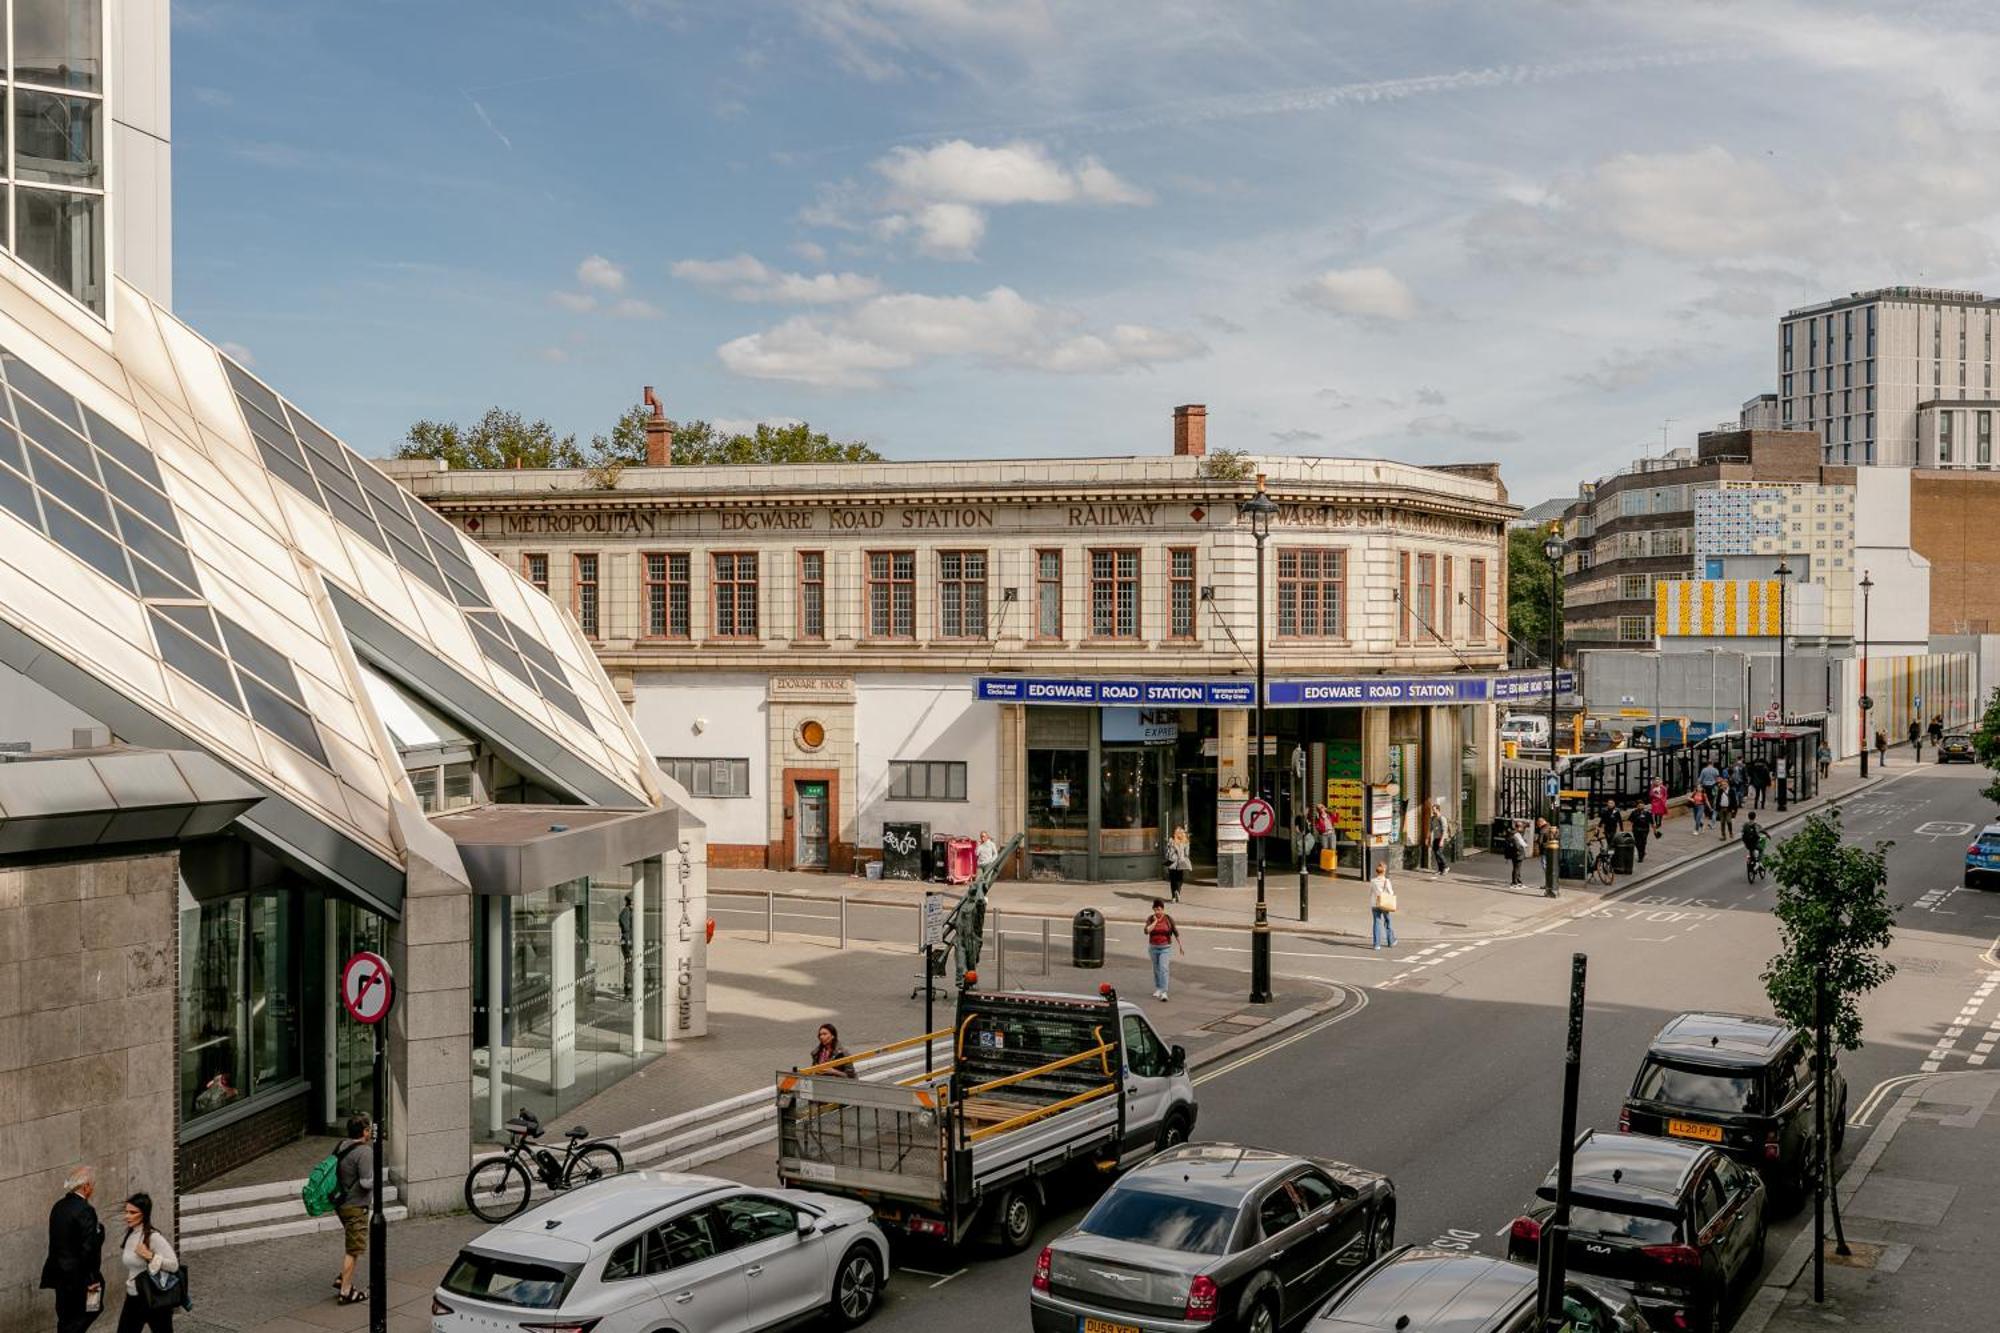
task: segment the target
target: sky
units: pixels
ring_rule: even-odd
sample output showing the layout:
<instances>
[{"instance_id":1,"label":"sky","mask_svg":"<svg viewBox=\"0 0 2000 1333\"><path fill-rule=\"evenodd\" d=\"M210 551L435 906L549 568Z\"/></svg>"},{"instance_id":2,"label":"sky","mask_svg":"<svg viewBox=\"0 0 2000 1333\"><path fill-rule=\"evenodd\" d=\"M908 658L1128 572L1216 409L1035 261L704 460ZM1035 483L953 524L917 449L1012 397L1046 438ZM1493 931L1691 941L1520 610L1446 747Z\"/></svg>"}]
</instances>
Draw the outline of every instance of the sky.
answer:
<instances>
[{"instance_id":1,"label":"sky","mask_svg":"<svg viewBox=\"0 0 2000 1333\"><path fill-rule=\"evenodd\" d=\"M1206 402L1212 450L1498 463L1515 501L1529 505L1734 418L1743 399L1775 388L1776 320L1787 309L1868 287L1909 282L2000 291L2000 8L1964 0L1867 5L1822 0L648 0L173 0L175 309L366 453L389 453L415 419L467 420L498 404L588 438L655 385L669 415L733 426L798 419L897 459L1157 454L1170 450L1173 405Z\"/></svg>"}]
</instances>

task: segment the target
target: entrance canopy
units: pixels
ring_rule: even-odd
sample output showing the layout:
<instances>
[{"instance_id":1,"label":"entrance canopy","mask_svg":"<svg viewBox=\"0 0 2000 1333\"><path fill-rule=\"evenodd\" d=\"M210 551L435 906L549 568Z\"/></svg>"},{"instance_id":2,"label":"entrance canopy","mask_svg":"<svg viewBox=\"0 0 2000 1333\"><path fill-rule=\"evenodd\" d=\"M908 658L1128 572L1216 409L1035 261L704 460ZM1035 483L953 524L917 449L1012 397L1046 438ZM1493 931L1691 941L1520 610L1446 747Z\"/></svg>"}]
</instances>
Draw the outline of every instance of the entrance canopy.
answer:
<instances>
[{"instance_id":1,"label":"entrance canopy","mask_svg":"<svg viewBox=\"0 0 2000 1333\"><path fill-rule=\"evenodd\" d=\"M476 894L511 897L540 892L555 886L671 852L677 847L680 830L675 808L625 810L568 806L507 805L486 806L434 816L431 823L455 841Z\"/></svg>"},{"instance_id":2,"label":"entrance canopy","mask_svg":"<svg viewBox=\"0 0 2000 1333\"><path fill-rule=\"evenodd\" d=\"M1266 681L1266 707L1331 707L1375 705L1496 703L1543 697L1549 693L1550 675L1547 671L1497 674L1446 674L1412 677L1362 676L1327 678L1282 678ZM1072 706L1254 708L1255 683L1241 680L1121 680L1003 676L987 676L975 680L976 697L987 701ZM1559 693L1575 693L1577 680L1571 671L1555 673Z\"/></svg>"}]
</instances>

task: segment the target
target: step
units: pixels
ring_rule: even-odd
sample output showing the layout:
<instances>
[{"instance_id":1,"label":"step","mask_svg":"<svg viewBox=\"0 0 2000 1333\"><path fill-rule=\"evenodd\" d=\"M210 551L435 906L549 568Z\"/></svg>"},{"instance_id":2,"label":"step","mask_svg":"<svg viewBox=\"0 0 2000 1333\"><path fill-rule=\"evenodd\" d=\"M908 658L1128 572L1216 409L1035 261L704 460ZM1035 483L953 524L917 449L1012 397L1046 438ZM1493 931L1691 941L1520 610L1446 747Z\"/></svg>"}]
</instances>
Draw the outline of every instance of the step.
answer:
<instances>
[{"instance_id":1,"label":"step","mask_svg":"<svg viewBox=\"0 0 2000 1333\"><path fill-rule=\"evenodd\" d=\"M295 1219L245 1227L183 1236L179 1248L183 1253L228 1247L258 1241L337 1230L343 1225L335 1214L319 1217L301 1216ZM384 1208L385 1222L399 1222L409 1217L409 1210L400 1204Z\"/></svg>"},{"instance_id":2,"label":"step","mask_svg":"<svg viewBox=\"0 0 2000 1333\"><path fill-rule=\"evenodd\" d=\"M307 1218L302 1201L295 1192L288 1198L274 1199L266 1202L241 1204L233 1207L183 1211L180 1220L181 1234L206 1234L269 1222ZM392 1184L384 1187L385 1208L392 1208L399 1199L398 1191Z\"/></svg>"}]
</instances>

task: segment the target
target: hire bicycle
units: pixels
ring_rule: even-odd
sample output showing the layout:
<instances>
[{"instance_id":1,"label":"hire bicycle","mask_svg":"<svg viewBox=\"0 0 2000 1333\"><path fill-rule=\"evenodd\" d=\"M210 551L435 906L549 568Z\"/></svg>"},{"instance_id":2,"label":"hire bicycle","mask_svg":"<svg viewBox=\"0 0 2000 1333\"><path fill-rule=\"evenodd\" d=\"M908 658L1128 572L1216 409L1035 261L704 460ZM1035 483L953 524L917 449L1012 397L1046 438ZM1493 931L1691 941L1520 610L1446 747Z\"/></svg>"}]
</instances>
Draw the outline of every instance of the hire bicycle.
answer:
<instances>
[{"instance_id":1,"label":"hire bicycle","mask_svg":"<svg viewBox=\"0 0 2000 1333\"><path fill-rule=\"evenodd\" d=\"M558 1191L572 1189L623 1171L622 1153L610 1141L588 1139L588 1130L578 1125L565 1132L567 1143L562 1156L532 1143L545 1132L537 1117L525 1108L505 1125L510 1137L506 1151L476 1162L467 1175L463 1191L466 1204L475 1215L489 1223L504 1222L528 1207L534 1178L539 1178L547 1189Z\"/></svg>"},{"instance_id":2,"label":"hire bicycle","mask_svg":"<svg viewBox=\"0 0 2000 1333\"><path fill-rule=\"evenodd\" d=\"M1768 874L1764 856L1764 844L1760 843L1757 848L1747 850L1745 859L1747 882L1754 885L1763 881Z\"/></svg>"},{"instance_id":3,"label":"hire bicycle","mask_svg":"<svg viewBox=\"0 0 2000 1333\"><path fill-rule=\"evenodd\" d=\"M1613 857L1608 843L1599 832L1593 829L1589 846L1594 849L1590 862L1588 875L1608 886L1614 882L1615 876Z\"/></svg>"}]
</instances>

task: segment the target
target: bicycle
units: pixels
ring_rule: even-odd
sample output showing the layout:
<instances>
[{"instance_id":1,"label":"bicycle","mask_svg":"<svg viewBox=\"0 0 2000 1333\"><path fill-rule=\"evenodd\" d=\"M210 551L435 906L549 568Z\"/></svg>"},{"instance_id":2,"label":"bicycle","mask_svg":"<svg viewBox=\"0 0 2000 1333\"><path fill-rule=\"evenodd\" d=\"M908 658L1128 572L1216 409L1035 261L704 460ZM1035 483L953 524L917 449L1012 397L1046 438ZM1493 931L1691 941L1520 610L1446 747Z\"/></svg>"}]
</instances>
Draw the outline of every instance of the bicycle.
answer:
<instances>
[{"instance_id":1,"label":"bicycle","mask_svg":"<svg viewBox=\"0 0 2000 1333\"><path fill-rule=\"evenodd\" d=\"M474 1163L465 1180L464 1197L469 1210L486 1222L497 1223L510 1219L529 1206L533 1179L538 1176L549 1190L561 1191L579 1187L624 1170L623 1156L614 1144L605 1140L588 1140L588 1130L576 1125L565 1132L567 1144L560 1160L553 1151L533 1144L545 1131L537 1117L525 1108L504 1125L510 1136L505 1152Z\"/></svg>"},{"instance_id":2,"label":"bicycle","mask_svg":"<svg viewBox=\"0 0 2000 1333\"><path fill-rule=\"evenodd\" d=\"M1610 885L1615 881L1615 874L1612 855L1607 841L1594 831L1588 842L1593 851L1587 876L1597 879L1601 884Z\"/></svg>"},{"instance_id":3,"label":"bicycle","mask_svg":"<svg viewBox=\"0 0 2000 1333\"><path fill-rule=\"evenodd\" d=\"M1760 849L1746 852L1746 874L1747 882L1754 885L1763 881L1767 874L1767 868Z\"/></svg>"}]
</instances>

